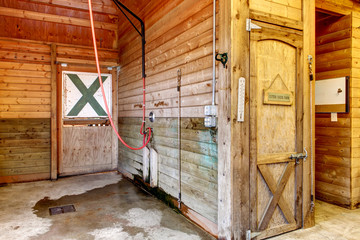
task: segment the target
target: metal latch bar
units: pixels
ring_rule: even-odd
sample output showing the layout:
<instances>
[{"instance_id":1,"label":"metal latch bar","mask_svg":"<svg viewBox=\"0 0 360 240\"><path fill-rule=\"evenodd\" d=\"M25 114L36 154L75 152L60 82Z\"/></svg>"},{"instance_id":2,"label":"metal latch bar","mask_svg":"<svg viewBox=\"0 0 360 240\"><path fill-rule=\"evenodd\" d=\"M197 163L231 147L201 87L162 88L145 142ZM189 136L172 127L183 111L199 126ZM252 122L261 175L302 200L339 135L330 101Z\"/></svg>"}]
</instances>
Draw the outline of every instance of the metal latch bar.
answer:
<instances>
[{"instance_id":1,"label":"metal latch bar","mask_svg":"<svg viewBox=\"0 0 360 240\"><path fill-rule=\"evenodd\" d=\"M288 158L290 159L294 159L297 165L298 164L300 163L300 159L304 159L302 160L306 161L306 159L308 156L306 149L304 147L304 153L290 154L292 155Z\"/></svg>"}]
</instances>

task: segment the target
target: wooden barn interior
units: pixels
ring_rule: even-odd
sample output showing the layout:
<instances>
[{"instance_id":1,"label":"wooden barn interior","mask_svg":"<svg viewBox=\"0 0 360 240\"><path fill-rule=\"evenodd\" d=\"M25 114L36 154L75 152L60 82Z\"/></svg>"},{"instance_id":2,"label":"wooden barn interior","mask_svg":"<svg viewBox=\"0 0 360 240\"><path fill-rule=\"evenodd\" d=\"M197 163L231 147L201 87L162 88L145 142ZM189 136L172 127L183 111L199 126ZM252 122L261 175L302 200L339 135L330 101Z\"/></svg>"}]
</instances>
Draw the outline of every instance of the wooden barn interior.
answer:
<instances>
[{"instance_id":1,"label":"wooden barn interior","mask_svg":"<svg viewBox=\"0 0 360 240\"><path fill-rule=\"evenodd\" d=\"M216 239L320 239L325 236L360 240L355 223L344 220L347 215L360 221L360 110L360 13L360 1L354 0L202 0L0 0L0 159L0 205L9 210L0 216L0 236L17 239ZM77 211L49 217L49 208L63 206L61 212L71 203ZM93 15L101 78L98 78L90 17ZM185 216L189 221L170 211L171 207ZM103 92L109 106L110 120L103 99ZM336 100L328 102L330 91ZM85 225L95 219L101 223ZM332 226L335 220L345 225ZM89 1L93 9L89 12Z\"/></svg>"},{"instance_id":2,"label":"wooden barn interior","mask_svg":"<svg viewBox=\"0 0 360 240\"><path fill-rule=\"evenodd\" d=\"M317 10L316 31L316 80L321 80L346 76L349 77L348 90L349 98L348 100L348 112L340 111L337 121L332 121L329 113L316 113L316 126L315 130L316 136L315 148L316 170L316 194L317 198L352 209L357 208L360 202L359 175L359 169L360 161L359 156L358 111L359 91L358 87L359 75L359 50L358 37L359 19L359 7L357 4L340 7L323 5Z\"/></svg>"}]
</instances>

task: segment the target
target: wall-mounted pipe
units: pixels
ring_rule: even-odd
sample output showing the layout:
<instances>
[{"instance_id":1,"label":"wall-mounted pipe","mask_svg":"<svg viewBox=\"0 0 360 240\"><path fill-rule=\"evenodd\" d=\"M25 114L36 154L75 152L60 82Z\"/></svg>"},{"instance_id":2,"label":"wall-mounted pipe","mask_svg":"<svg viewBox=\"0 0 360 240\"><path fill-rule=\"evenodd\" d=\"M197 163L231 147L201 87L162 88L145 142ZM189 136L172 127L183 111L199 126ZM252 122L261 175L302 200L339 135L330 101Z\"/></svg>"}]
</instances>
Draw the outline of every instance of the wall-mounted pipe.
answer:
<instances>
[{"instance_id":1,"label":"wall-mounted pipe","mask_svg":"<svg viewBox=\"0 0 360 240\"><path fill-rule=\"evenodd\" d=\"M181 69L178 69L177 74L177 82L178 100L178 176L179 180L178 181L178 186L179 190L178 197L178 208L181 209L181 201L182 203L181 196Z\"/></svg>"},{"instance_id":2,"label":"wall-mounted pipe","mask_svg":"<svg viewBox=\"0 0 360 240\"><path fill-rule=\"evenodd\" d=\"M212 104L214 107L215 103L215 99L216 85L216 48L216 0L213 0L213 71L212 88Z\"/></svg>"}]
</instances>

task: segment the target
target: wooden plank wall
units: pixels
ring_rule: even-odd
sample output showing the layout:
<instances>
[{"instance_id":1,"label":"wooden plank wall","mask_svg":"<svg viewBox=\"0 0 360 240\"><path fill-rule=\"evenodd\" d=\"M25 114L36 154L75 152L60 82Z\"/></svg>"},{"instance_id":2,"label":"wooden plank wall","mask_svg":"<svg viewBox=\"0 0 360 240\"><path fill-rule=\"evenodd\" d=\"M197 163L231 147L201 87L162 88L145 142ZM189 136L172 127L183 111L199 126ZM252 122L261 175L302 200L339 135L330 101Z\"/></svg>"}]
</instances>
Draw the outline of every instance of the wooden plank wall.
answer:
<instances>
[{"instance_id":1,"label":"wooden plank wall","mask_svg":"<svg viewBox=\"0 0 360 240\"><path fill-rule=\"evenodd\" d=\"M338 122L331 122L330 114L316 114L316 147L316 198L346 206L350 206L351 200L350 182L351 160L351 114L338 114ZM316 80L320 81L323 79L339 77L350 76L351 72L351 15L340 17L335 17L325 18L323 21L317 22L316 39Z\"/></svg>"},{"instance_id":2,"label":"wooden plank wall","mask_svg":"<svg viewBox=\"0 0 360 240\"><path fill-rule=\"evenodd\" d=\"M88 46L92 46L91 34L87 1L55 0L57 1L47 0L19 0L15 1L11 0L0 0L0 29L1 27L0 37L6 37L41 41ZM98 39L98 46L105 48L117 48L117 43L118 19L116 9L114 12L114 6L112 0L93 0L94 10L94 17Z\"/></svg>"},{"instance_id":3,"label":"wooden plank wall","mask_svg":"<svg viewBox=\"0 0 360 240\"><path fill-rule=\"evenodd\" d=\"M178 146L177 135L178 111L177 72L181 68L181 122L182 200L185 205L215 223L217 222L217 130L204 128L204 106L211 104L212 96L212 11L212 0L197 1L183 0L181 1L171 1L167 4L161 4L152 15L145 17L146 31L146 99L147 117L150 111L154 112L156 116L155 123L146 125L154 127L154 133L151 145L159 154L159 187L174 197L178 199ZM141 48L140 38L134 32L129 32L124 35L120 35L119 44L121 50L120 59L119 94L119 128L126 141L133 145L138 146L142 145L142 138L138 134L141 123L142 109ZM119 150L119 167L121 171L136 175L142 176L142 151L132 151L125 148L120 143Z\"/></svg>"},{"instance_id":4,"label":"wooden plank wall","mask_svg":"<svg viewBox=\"0 0 360 240\"><path fill-rule=\"evenodd\" d=\"M205 128L203 122L203 118L185 118L181 120L181 165L182 200L187 206L213 222L217 223L217 131L213 129ZM171 118L161 118L152 123L147 122L146 126L153 128L154 136L149 146L155 149L158 153L159 187L172 196L178 199L178 160L177 119ZM142 151L134 151L127 149L123 144L119 144L119 168L134 175L142 176ZM126 142L132 146L142 146L142 138L139 132L141 124L141 118L119 118L119 127L120 133Z\"/></svg>"},{"instance_id":5,"label":"wooden plank wall","mask_svg":"<svg viewBox=\"0 0 360 240\"><path fill-rule=\"evenodd\" d=\"M56 76L56 68L51 68L51 58L60 63L66 63L70 65L84 66L84 70L95 63L93 55L91 33L89 22L88 5L86 1L57 0L0 0L0 62L0 119L5 125L1 128L0 145L1 151L0 164L0 182L26 181L50 178L50 135L51 129L56 132L55 123L50 129L50 118L56 116L56 107L50 105L56 103L55 91L51 84L51 75ZM95 25L100 51L100 59L103 66L116 66L118 61L118 12L111 0L93 0ZM51 43L55 54L51 56ZM56 158L56 153L51 155ZM56 138L52 138L55 144ZM14 148L17 144L20 148Z\"/></svg>"},{"instance_id":6,"label":"wooden plank wall","mask_svg":"<svg viewBox=\"0 0 360 240\"><path fill-rule=\"evenodd\" d=\"M0 183L21 181L50 178L50 119L0 119Z\"/></svg>"},{"instance_id":7,"label":"wooden plank wall","mask_svg":"<svg viewBox=\"0 0 360 240\"><path fill-rule=\"evenodd\" d=\"M212 78L212 1L208 0L195 2L186 0L165 15L166 7L159 10L155 17L159 14L164 17L146 29L146 67L147 71L146 88L147 109L154 112L157 117L177 117L178 96L177 89L177 72L180 68L182 72L181 87L181 97L182 117L204 117L204 105L211 104ZM119 86L119 117L142 117L142 89L141 66L141 43L138 37L132 40L130 36L126 35L119 39L119 45L123 46L120 56L121 68Z\"/></svg>"},{"instance_id":8,"label":"wooden plank wall","mask_svg":"<svg viewBox=\"0 0 360 240\"><path fill-rule=\"evenodd\" d=\"M72 125L63 127L63 155L61 164L59 167L59 176L65 176L74 175L114 170L112 159L112 147L111 143L113 130L110 126L91 126L70 126Z\"/></svg>"},{"instance_id":9,"label":"wooden plank wall","mask_svg":"<svg viewBox=\"0 0 360 240\"><path fill-rule=\"evenodd\" d=\"M351 179L351 208L355 208L359 207L360 203L360 29L360 7L358 12L353 12L352 17L352 64L351 87L351 94L350 92L351 100L351 110L350 108L351 116Z\"/></svg>"},{"instance_id":10,"label":"wooden plank wall","mask_svg":"<svg viewBox=\"0 0 360 240\"><path fill-rule=\"evenodd\" d=\"M336 13L344 15L348 15L355 11L356 12L360 11L360 5L359 1L355 0L340 0L342 1L336 0L315 0L316 6L316 8L330 12Z\"/></svg>"},{"instance_id":11,"label":"wooden plank wall","mask_svg":"<svg viewBox=\"0 0 360 240\"><path fill-rule=\"evenodd\" d=\"M272 15L274 15L279 18L290 19L288 20L298 21L302 21L302 1L294 0L284 0L280 1L268 0L250 0L249 6L252 11L255 12L260 12Z\"/></svg>"},{"instance_id":12,"label":"wooden plank wall","mask_svg":"<svg viewBox=\"0 0 360 240\"><path fill-rule=\"evenodd\" d=\"M38 43L29 43L0 39L0 118L50 118L51 85L50 84L51 71L50 66L50 46Z\"/></svg>"}]
</instances>

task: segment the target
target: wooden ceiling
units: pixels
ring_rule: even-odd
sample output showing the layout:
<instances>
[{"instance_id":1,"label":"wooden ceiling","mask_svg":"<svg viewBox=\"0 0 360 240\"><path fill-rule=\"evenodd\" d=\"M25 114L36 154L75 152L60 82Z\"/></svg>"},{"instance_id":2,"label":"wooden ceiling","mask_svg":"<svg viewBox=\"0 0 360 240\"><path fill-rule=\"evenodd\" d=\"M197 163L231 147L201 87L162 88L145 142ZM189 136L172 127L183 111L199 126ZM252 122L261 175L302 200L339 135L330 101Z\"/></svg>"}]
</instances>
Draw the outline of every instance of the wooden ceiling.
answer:
<instances>
[{"instance_id":1,"label":"wooden ceiling","mask_svg":"<svg viewBox=\"0 0 360 240\"><path fill-rule=\"evenodd\" d=\"M163 17L164 13L174 8L185 0L124 0L120 0L122 3L144 21L145 25L145 29L149 29L152 25L162 17ZM125 46L121 42L129 42L129 38L133 39L137 37L137 33L136 32L128 21L119 10L119 28L118 32L119 36L119 47L120 49ZM129 15L128 15L135 25L140 29L140 25L139 22Z\"/></svg>"},{"instance_id":2,"label":"wooden ceiling","mask_svg":"<svg viewBox=\"0 0 360 240\"><path fill-rule=\"evenodd\" d=\"M147 28L151 26L154 23L148 20L154 17L156 12L163 6L167 4L173 0L120 0L124 5L132 11L139 17L143 20L146 25ZM119 36L120 38L128 32L132 30L132 27L123 14L120 11L119 16ZM136 26L140 27L139 22L129 15L128 15L133 21L133 22ZM175 1L173 2L177 2L179 1Z\"/></svg>"},{"instance_id":3,"label":"wooden ceiling","mask_svg":"<svg viewBox=\"0 0 360 240\"><path fill-rule=\"evenodd\" d=\"M0 37L5 37L71 44L90 46L91 44L89 25L88 0L0 0L0 25L4 30L0 32ZM120 48L138 37L137 33L112 0L92 0L92 4L99 37L100 45L106 48ZM161 18L185 0L120 0L123 4L141 18L144 22L147 30ZM129 18L132 19L135 25L140 29L140 23L129 14Z\"/></svg>"}]
</instances>

